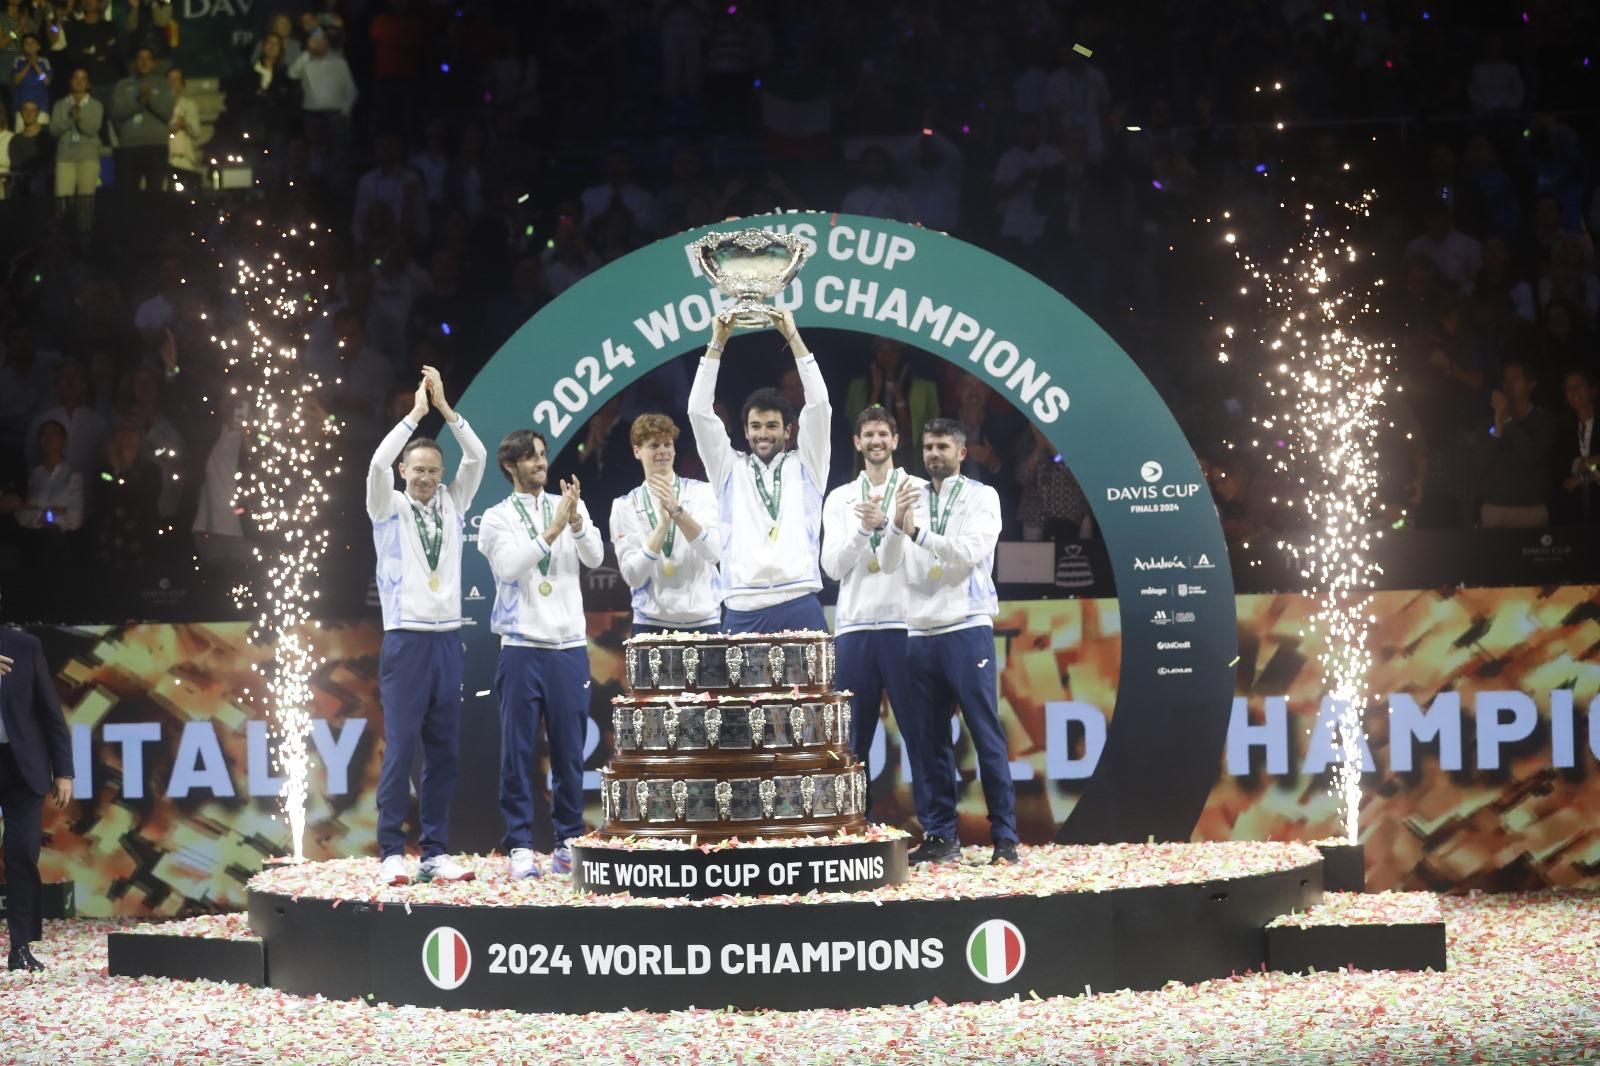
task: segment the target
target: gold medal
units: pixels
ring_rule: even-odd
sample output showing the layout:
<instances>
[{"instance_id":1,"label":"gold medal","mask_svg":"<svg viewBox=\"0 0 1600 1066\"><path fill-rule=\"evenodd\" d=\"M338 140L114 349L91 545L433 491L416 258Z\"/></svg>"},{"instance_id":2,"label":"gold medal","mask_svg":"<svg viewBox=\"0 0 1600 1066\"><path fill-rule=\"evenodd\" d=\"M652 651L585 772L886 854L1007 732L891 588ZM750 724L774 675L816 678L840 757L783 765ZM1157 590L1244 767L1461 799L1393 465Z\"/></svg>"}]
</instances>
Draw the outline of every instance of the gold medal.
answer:
<instances>
[{"instance_id":1,"label":"gold medal","mask_svg":"<svg viewBox=\"0 0 1600 1066\"><path fill-rule=\"evenodd\" d=\"M943 575L943 570L942 565L936 563L928 570L928 575L931 579L938 580L942 579Z\"/></svg>"},{"instance_id":2,"label":"gold medal","mask_svg":"<svg viewBox=\"0 0 1600 1066\"><path fill-rule=\"evenodd\" d=\"M553 586L549 580L544 580L539 583L538 589L539 593L544 596L550 596L553 591Z\"/></svg>"},{"instance_id":3,"label":"gold medal","mask_svg":"<svg viewBox=\"0 0 1600 1066\"><path fill-rule=\"evenodd\" d=\"M677 570L676 565L670 561L663 562L662 570L663 576L669 578L673 577Z\"/></svg>"},{"instance_id":4,"label":"gold medal","mask_svg":"<svg viewBox=\"0 0 1600 1066\"><path fill-rule=\"evenodd\" d=\"M768 537L769 542L777 543L778 537L778 527L774 525L769 528Z\"/></svg>"},{"instance_id":5,"label":"gold medal","mask_svg":"<svg viewBox=\"0 0 1600 1066\"><path fill-rule=\"evenodd\" d=\"M440 580L437 572L432 572L429 577L428 584L431 591L438 592L440 588Z\"/></svg>"},{"instance_id":6,"label":"gold medal","mask_svg":"<svg viewBox=\"0 0 1600 1066\"><path fill-rule=\"evenodd\" d=\"M881 569L881 565L878 559L874 557L869 560L867 567L869 573L878 573Z\"/></svg>"}]
</instances>

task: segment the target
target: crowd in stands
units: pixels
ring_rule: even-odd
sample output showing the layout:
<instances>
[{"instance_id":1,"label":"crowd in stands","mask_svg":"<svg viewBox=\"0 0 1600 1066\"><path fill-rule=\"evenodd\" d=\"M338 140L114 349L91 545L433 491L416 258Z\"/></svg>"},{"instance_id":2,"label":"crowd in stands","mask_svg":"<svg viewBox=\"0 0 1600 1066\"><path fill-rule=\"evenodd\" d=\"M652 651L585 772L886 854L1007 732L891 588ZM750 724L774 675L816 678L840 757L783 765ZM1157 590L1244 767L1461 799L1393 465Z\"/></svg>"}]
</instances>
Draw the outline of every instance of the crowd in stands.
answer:
<instances>
[{"instance_id":1,"label":"crowd in stands","mask_svg":"<svg viewBox=\"0 0 1600 1066\"><path fill-rule=\"evenodd\" d=\"M1287 523L1267 455L1242 446L1262 392L1248 360L1217 363L1224 327L1259 319L1212 221L1219 214L1262 261L1300 236L1302 198L1325 214L1371 187L1379 195L1361 236L1382 268L1370 338L1391 343L1396 366L1381 490L1384 506L1432 529L1590 523L1600 516L1592 427L1596 399L1600 134L1591 51L1600 57L1600 10L1580 0L1556 0L1495 12L1398 0L1163 3L1161 17L1130 19L1114 4L1019 0L978 5L574 0L513 11L481 0L253 5L254 30L226 62L183 50L181 9L157 0L3 0L0 4L0 255L0 537L38 552L131 567L153 558L242 559L249 532L227 492L243 447L206 315L228 314L227 282L192 234L227 235L216 212L246 202L281 226L313 219L333 228L317 267L332 282L304 362L330 382L324 398L354 469L408 400L423 364L442 368L455 396L519 325L577 280L647 242L730 216L803 208L870 214L947 231L1017 262L1067 294L1126 347L1173 407L1203 460L1230 537L1245 538ZM901 418L903 462L918 467L918 428L934 414L959 418L968 431L968 473L1001 489L1009 538L1092 538L1090 506L1063 456L1003 399L957 366L892 342L821 331L813 343L835 392L835 482L851 476L849 428L861 407L881 402ZM626 422L644 409L683 414L690 366L662 369L602 408L558 463L580 472L590 500L606 501L636 480ZM226 95L213 130L188 92L185 65ZM751 387L781 372L781 361L729 360ZM224 172L249 168L251 187L228 193Z\"/></svg>"}]
</instances>

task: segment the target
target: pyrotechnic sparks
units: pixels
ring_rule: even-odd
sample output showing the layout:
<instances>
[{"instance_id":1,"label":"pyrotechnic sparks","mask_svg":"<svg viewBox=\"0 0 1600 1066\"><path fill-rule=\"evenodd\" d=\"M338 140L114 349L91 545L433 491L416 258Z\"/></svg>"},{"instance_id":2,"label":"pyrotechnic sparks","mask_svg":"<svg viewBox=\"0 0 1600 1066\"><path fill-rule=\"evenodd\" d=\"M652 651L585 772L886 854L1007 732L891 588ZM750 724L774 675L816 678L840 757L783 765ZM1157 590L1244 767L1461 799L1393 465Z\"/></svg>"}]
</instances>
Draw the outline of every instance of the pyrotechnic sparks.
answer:
<instances>
[{"instance_id":1,"label":"pyrotechnic sparks","mask_svg":"<svg viewBox=\"0 0 1600 1066\"><path fill-rule=\"evenodd\" d=\"M239 257L230 269L234 278L229 287L243 328L232 335L211 338L225 352L231 395L238 405L245 449L235 505L246 507L258 533L254 553L265 571L251 599L257 607L260 639L274 644L273 664L263 672L273 718L276 762L285 779L279 796L291 833L293 859L302 860L309 772L308 738L312 727L310 677L322 662L310 642L319 561L328 549L328 532L320 524L323 505L328 501L327 483L339 472L332 444L338 428L318 403L319 380L302 361L307 324L323 285L295 260L316 243L317 226L267 234L259 218L253 228L262 239L255 262Z\"/></svg>"},{"instance_id":2,"label":"pyrotechnic sparks","mask_svg":"<svg viewBox=\"0 0 1600 1066\"><path fill-rule=\"evenodd\" d=\"M1323 689L1337 710L1333 788L1340 801L1345 838L1355 843L1364 763L1366 679L1372 661L1367 642L1372 581L1381 571L1373 557L1374 541L1383 535L1378 523L1378 435L1387 423L1383 411L1391 370L1390 346L1363 337L1363 321L1374 311L1365 294L1360 251L1350 243L1350 227L1318 221L1315 207L1304 207L1305 237L1271 262L1258 262L1243 251L1235 251L1253 280L1265 324L1252 332L1265 355L1261 374L1274 411L1251 419L1262 431L1253 442L1295 491L1281 501L1290 508L1304 507L1303 528L1278 544L1298 565L1308 594L1319 599L1311 624L1323 641ZM1374 196L1368 192L1357 205L1340 205L1349 220L1367 215Z\"/></svg>"}]
</instances>

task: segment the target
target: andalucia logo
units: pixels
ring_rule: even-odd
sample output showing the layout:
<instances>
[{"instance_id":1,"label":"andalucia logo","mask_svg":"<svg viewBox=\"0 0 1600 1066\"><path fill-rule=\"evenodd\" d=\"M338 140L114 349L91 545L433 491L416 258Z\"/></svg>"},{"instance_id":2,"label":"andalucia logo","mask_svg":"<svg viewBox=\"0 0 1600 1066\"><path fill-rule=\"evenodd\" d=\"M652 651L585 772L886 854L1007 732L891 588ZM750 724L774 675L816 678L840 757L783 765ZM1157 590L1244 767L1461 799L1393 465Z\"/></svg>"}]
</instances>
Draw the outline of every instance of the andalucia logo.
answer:
<instances>
[{"instance_id":1,"label":"andalucia logo","mask_svg":"<svg viewBox=\"0 0 1600 1066\"><path fill-rule=\"evenodd\" d=\"M466 939L455 929L448 927L438 927L429 934L422 948L422 961L427 978L437 987L443 990L453 990L463 984L469 975L471 967L471 951Z\"/></svg>"},{"instance_id":2,"label":"andalucia logo","mask_svg":"<svg viewBox=\"0 0 1600 1066\"><path fill-rule=\"evenodd\" d=\"M1019 971L1025 958L1025 941L1016 926L1004 919L991 919L979 925L969 937L966 954L968 964L973 974L986 983L1001 984L1013 978Z\"/></svg>"}]
</instances>

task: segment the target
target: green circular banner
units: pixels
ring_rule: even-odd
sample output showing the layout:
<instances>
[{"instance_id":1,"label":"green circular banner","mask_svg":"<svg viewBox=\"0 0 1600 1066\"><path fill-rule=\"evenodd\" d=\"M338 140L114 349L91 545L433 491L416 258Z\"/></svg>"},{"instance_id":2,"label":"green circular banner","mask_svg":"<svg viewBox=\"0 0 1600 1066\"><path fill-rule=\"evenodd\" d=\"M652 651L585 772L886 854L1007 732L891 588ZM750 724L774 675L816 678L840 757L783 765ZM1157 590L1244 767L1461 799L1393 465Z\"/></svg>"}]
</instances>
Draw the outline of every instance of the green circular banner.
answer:
<instances>
[{"instance_id":1,"label":"green circular banner","mask_svg":"<svg viewBox=\"0 0 1600 1066\"><path fill-rule=\"evenodd\" d=\"M703 275L686 248L705 233L754 226L794 234L812 245L813 255L776 305L792 311L799 326L850 330L892 338L955 363L999 391L1048 437L1085 490L1108 548L1121 610L1122 663L1115 708L1096 772L1057 837L1072 842L1188 840L1216 775L1231 708L1236 637L1232 579L1219 519L1195 456L1167 406L1127 354L1071 301L1011 263L949 236L880 219L796 212L739 220L668 238L623 257L577 283L528 321L491 360L459 401L492 453L504 432L529 425L546 434L552 459L599 407L642 374L705 344L713 314L730 303ZM464 604L475 625L469 632L468 688L493 675L494 642L487 626L491 600ZM480 553L468 551L462 587L494 587ZM476 512L493 504L497 486L489 473ZM829 382L838 405L845 383ZM774 358L773 383L784 367Z\"/></svg>"}]
</instances>

